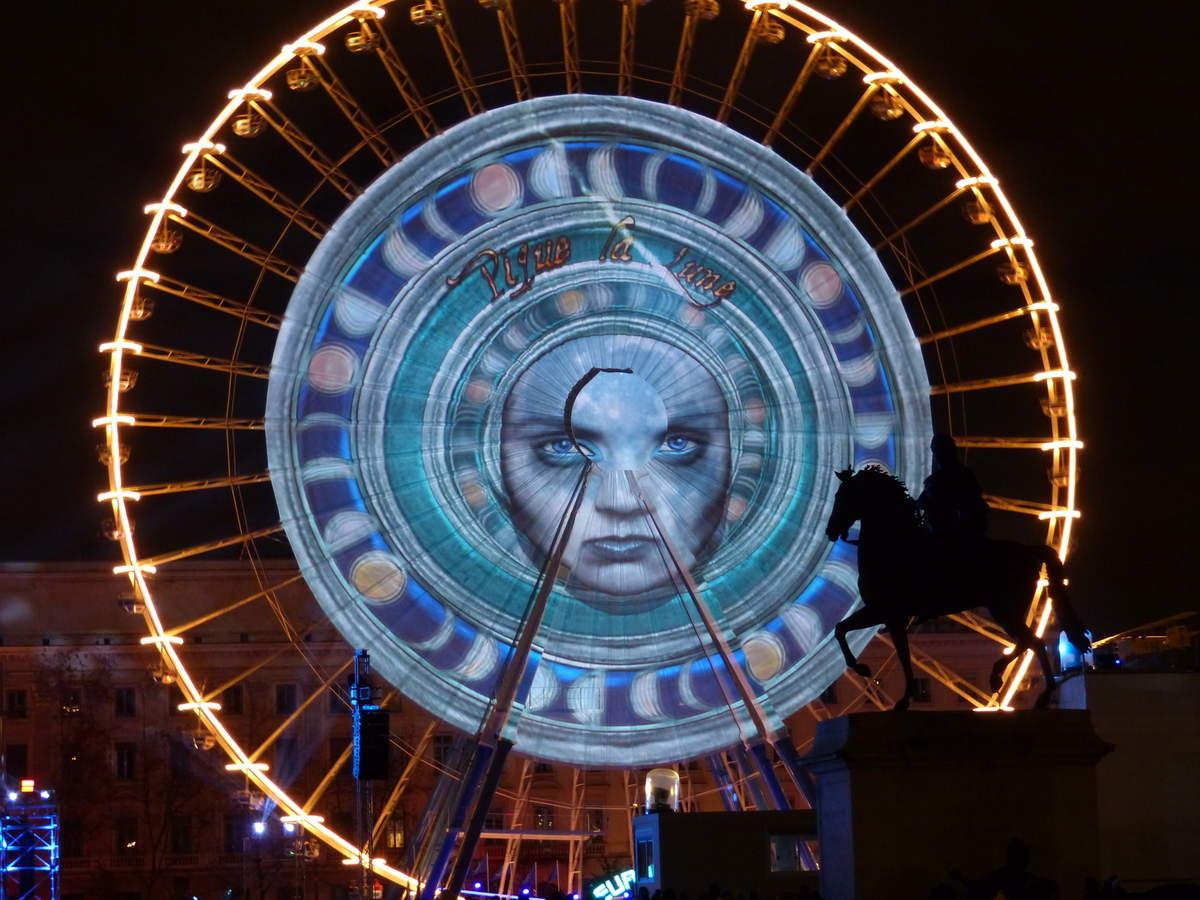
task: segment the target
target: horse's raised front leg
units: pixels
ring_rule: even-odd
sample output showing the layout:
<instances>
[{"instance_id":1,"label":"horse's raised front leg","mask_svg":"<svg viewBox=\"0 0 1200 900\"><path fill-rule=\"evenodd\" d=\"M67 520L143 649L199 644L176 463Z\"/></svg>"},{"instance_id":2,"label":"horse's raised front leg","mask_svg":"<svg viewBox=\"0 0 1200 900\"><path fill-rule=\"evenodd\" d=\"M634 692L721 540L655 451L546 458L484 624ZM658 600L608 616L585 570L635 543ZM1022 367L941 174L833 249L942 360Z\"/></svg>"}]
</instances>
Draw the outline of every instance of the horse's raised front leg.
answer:
<instances>
[{"instance_id":1,"label":"horse's raised front leg","mask_svg":"<svg viewBox=\"0 0 1200 900\"><path fill-rule=\"evenodd\" d=\"M992 691L999 691L1002 684L1002 675L1004 668L1025 650L1032 650L1037 657L1043 672L1044 686L1035 703L1035 708L1046 708L1057 687L1051 663L1045 644L1025 622L1021 621L1013 624L1004 624L1005 629L1016 642L1013 655L1000 658L993 667L991 678Z\"/></svg>"},{"instance_id":2,"label":"horse's raised front leg","mask_svg":"<svg viewBox=\"0 0 1200 900\"><path fill-rule=\"evenodd\" d=\"M903 694L893 707L893 711L903 711L907 709L911 700L915 695L916 686L907 634L907 620L888 623L887 630L900 663L905 679L905 688Z\"/></svg>"},{"instance_id":3,"label":"horse's raised front leg","mask_svg":"<svg viewBox=\"0 0 1200 900\"><path fill-rule=\"evenodd\" d=\"M842 651L847 667L852 671L864 678L869 678L871 673L869 667L857 661L850 649L846 640L846 633L882 624L882 617L876 612L864 606L835 625L835 636Z\"/></svg>"}]
</instances>

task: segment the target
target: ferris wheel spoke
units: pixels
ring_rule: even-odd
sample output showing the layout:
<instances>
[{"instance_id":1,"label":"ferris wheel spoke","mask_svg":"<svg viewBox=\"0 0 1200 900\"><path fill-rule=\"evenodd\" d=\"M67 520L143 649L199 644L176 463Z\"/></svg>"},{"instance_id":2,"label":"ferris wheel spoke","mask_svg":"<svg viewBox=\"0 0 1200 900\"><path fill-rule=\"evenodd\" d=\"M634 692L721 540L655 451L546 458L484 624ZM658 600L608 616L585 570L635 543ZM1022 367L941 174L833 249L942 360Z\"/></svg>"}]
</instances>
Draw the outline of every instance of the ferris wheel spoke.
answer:
<instances>
[{"instance_id":1,"label":"ferris wheel spoke","mask_svg":"<svg viewBox=\"0 0 1200 900\"><path fill-rule=\"evenodd\" d=\"M283 524L276 524L268 527L175 550L142 559L140 562L141 568L156 567L218 550L247 543L260 538L283 532Z\"/></svg>"},{"instance_id":2,"label":"ferris wheel spoke","mask_svg":"<svg viewBox=\"0 0 1200 900\"><path fill-rule=\"evenodd\" d=\"M913 134L911 139L873 175L862 184L840 208L848 211L868 194L875 189L882 180L921 143L925 140L924 134ZM947 197L943 198L906 224L897 229L875 245L872 250L878 251L883 246L893 241L901 235L916 227L960 195L966 188L959 188Z\"/></svg>"},{"instance_id":3,"label":"ferris wheel spoke","mask_svg":"<svg viewBox=\"0 0 1200 900\"><path fill-rule=\"evenodd\" d=\"M828 44L836 42L834 34L826 33L826 37L815 40L819 33L809 36L808 41L811 48L798 74L783 101L779 106L775 116L761 143L771 146L780 133L785 123L790 117L801 93L816 70L818 61L828 52L835 52L828 49Z\"/></svg>"},{"instance_id":4,"label":"ferris wheel spoke","mask_svg":"<svg viewBox=\"0 0 1200 900\"><path fill-rule=\"evenodd\" d=\"M492 8L495 12L517 100L521 101L529 98L531 93L525 60L511 0L486 0L482 5Z\"/></svg>"},{"instance_id":5,"label":"ferris wheel spoke","mask_svg":"<svg viewBox=\"0 0 1200 900\"><path fill-rule=\"evenodd\" d=\"M676 106L680 105L686 81L697 31L700 21L710 21L718 15L719 7L716 0L686 0L684 5L685 13L676 58L668 101L670 105Z\"/></svg>"},{"instance_id":6,"label":"ferris wheel spoke","mask_svg":"<svg viewBox=\"0 0 1200 900\"><path fill-rule=\"evenodd\" d=\"M203 237L216 245L289 281L297 282L302 271L301 268L248 241L195 213L172 211L164 219L181 226Z\"/></svg>"},{"instance_id":7,"label":"ferris wheel spoke","mask_svg":"<svg viewBox=\"0 0 1200 900\"><path fill-rule=\"evenodd\" d=\"M962 334L988 327L1028 315L1032 316L1039 312L1045 312L1057 306L1048 302L1041 302L1032 304L962 324L950 327L924 335L919 338L920 343L927 344L938 342Z\"/></svg>"},{"instance_id":8,"label":"ferris wheel spoke","mask_svg":"<svg viewBox=\"0 0 1200 900\"><path fill-rule=\"evenodd\" d=\"M476 115L484 111L484 106L469 68L466 56L458 39L447 8L442 0L426 0L410 8L410 17L413 23L419 27L434 27L466 108L468 115Z\"/></svg>"},{"instance_id":9,"label":"ferris wheel spoke","mask_svg":"<svg viewBox=\"0 0 1200 900\"><path fill-rule=\"evenodd\" d=\"M157 280L146 278L140 279L141 285L179 298L257 325L275 330L281 327L282 317L256 308L248 304L231 299L164 274L154 273L158 276Z\"/></svg>"},{"instance_id":10,"label":"ferris wheel spoke","mask_svg":"<svg viewBox=\"0 0 1200 900\"><path fill-rule=\"evenodd\" d=\"M206 370L228 375L266 380L270 372L270 367L221 358L163 346L143 343L141 352L137 354L140 358L156 360L167 363Z\"/></svg>"},{"instance_id":11,"label":"ferris wheel spoke","mask_svg":"<svg viewBox=\"0 0 1200 900\"><path fill-rule=\"evenodd\" d=\"M422 133L427 139L440 131L431 112L386 31L377 21L383 12L375 7L361 7L353 12L358 24L357 38L353 34L347 37L347 46L355 53L369 48L373 50Z\"/></svg>"},{"instance_id":12,"label":"ferris wheel spoke","mask_svg":"<svg viewBox=\"0 0 1200 900\"><path fill-rule=\"evenodd\" d=\"M307 72L320 86L364 143L386 168L395 161L395 154L370 117L349 91L324 58L324 46L318 43L301 42L293 47L301 68L288 71L288 86L305 83L304 77L293 74Z\"/></svg>"},{"instance_id":13,"label":"ferris wheel spoke","mask_svg":"<svg viewBox=\"0 0 1200 900\"><path fill-rule=\"evenodd\" d=\"M313 691L293 712L288 715L248 757L248 763L256 763L275 743L303 714L310 707L321 697L328 688L350 668L354 661L352 656L326 678L317 690Z\"/></svg>"},{"instance_id":14,"label":"ferris wheel spoke","mask_svg":"<svg viewBox=\"0 0 1200 900\"><path fill-rule=\"evenodd\" d=\"M135 493L142 497L167 495L269 482L271 477L269 471L242 475L229 475L213 478L171 482L163 482L140 485L132 485L125 488L128 492Z\"/></svg>"},{"instance_id":15,"label":"ferris wheel spoke","mask_svg":"<svg viewBox=\"0 0 1200 900\"><path fill-rule=\"evenodd\" d=\"M877 83L871 81L856 102L812 159L805 171L810 176L818 169L866 107L880 87Z\"/></svg>"},{"instance_id":16,"label":"ferris wheel spoke","mask_svg":"<svg viewBox=\"0 0 1200 900\"><path fill-rule=\"evenodd\" d=\"M204 695L202 699L206 702L217 700L229 689L241 683L283 655L295 649L293 645L287 644L281 648L259 659L249 667L222 683Z\"/></svg>"},{"instance_id":17,"label":"ferris wheel spoke","mask_svg":"<svg viewBox=\"0 0 1200 900\"><path fill-rule=\"evenodd\" d=\"M900 290L900 295L905 296L916 292L977 263L1001 252L1003 244L993 244L986 249L941 270L936 273L910 285Z\"/></svg>"},{"instance_id":18,"label":"ferris wheel spoke","mask_svg":"<svg viewBox=\"0 0 1200 900\"><path fill-rule=\"evenodd\" d=\"M115 423L147 428L171 428L208 430L212 429L223 430L252 430L261 431L264 427L264 420L260 418L224 418L125 413L119 414L129 418Z\"/></svg>"},{"instance_id":19,"label":"ferris wheel spoke","mask_svg":"<svg viewBox=\"0 0 1200 900\"><path fill-rule=\"evenodd\" d=\"M782 26L772 20L766 8L755 8L752 19L743 41L739 55L729 79L728 84L716 117L719 122L726 122L740 91L741 86L757 46L760 42L775 43L782 41L784 34Z\"/></svg>"},{"instance_id":20,"label":"ferris wheel spoke","mask_svg":"<svg viewBox=\"0 0 1200 900\"><path fill-rule=\"evenodd\" d=\"M1052 379L1074 380L1074 373L1067 370L1042 370L1034 372L935 385L931 387L931 395L936 396L942 395L1000 388L1042 382Z\"/></svg>"},{"instance_id":21,"label":"ferris wheel spoke","mask_svg":"<svg viewBox=\"0 0 1200 900\"><path fill-rule=\"evenodd\" d=\"M978 688L965 678L946 665L920 649L911 638L909 648L913 664L919 669L963 699L977 706L987 705L992 695ZM889 646L894 647L890 637L881 632L880 640Z\"/></svg>"},{"instance_id":22,"label":"ferris wheel spoke","mask_svg":"<svg viewBox=\"0 0 1200 900\"><path fill-rule=\"evenodd\" d=\"M990 508L1025 515L1033 516L1043 521L1052 519L1073 518L1078 518L1080 514L1078 510L1055 505L989 494L984 494L984 499Z\"/></svg>"},{"instance_id":23,"label":"ferris wheel spoke","mask_svg":"<svg viewBox=\"0 0 1200 900\"><path fill-rule=\"evenodd\" d=\"M275 105L269 101L269 93L264 91L255 97L247 93L247 105L268 124L290 146L336 190L348 200L352 200L362 191L333 161L328 155Z\"/></svg>"},{"instance_id":24,"label":"ferris wheel spoke","mask_svg":"<svg viewBox=\"0 0 1200 900\"><path fill-rule=\"evenodd\" d=\"M559 7L560 27L563 52L563 64L566 87L566 93L571 94L581 92L581 78L578 33L576 14L576 0L555 0Z\"/></svg>"},{"instance_id":25,"label":"ferris wheel spoke","mask_svg":"<svg viewBox=\"0 0 1200 900\"><path fill-rule=\"evenodd\" d=\"M239 161L222 145L216 145L205 152L204 159L289 220L302 228L319 241L330 227L297 202Z\"/></svg>"},{"instance_id":26,"label":"ferris wheel spoke","mask_svg":"<svg viewBox=\"0 0 1200 900\"><path fill-rule=\"evenodd\" d=\"M947 616L950 620L983 636L1006 648L1014 646L1014 642L1004 633L1002 629L986 616L968 610Z\"/></svg>"},{"instance_id":27,"label":"ferris wheel spoke","mask_svg":"<svg viewBox=\"0 0 1200 900\"><path fill-rule=\"evenodd\" d=\"M353 742L347 742L340 752L338 756L331 764L301 808L305 814L311 813L320 800L350 759L353 751ZM380 705L385 706L397 693L393 690L384 695Z\"/></svg>"},{"instance_id":28,"label":"ferris wheel spoke","mask_svg":"<svg viewBox=\"0 0 1200 900\"><path fill-rule=\"evenodd\" d=\"M163 631L166 636L182 635L195 628L205 624L243 607L259 599L271 598L273 594L302 580L303 574L296 574L259 591L235 601L225 606L211 611L182 625Z\"/></svg>"},{"instance_id":29,"label":"ferris wheel spoke","mask_svg":"<svg viewBox=\"0 0 1200 900\"><path fill-rule=\"evenodd\" d=\"M999 449L1020 449L1046 451L1066 449L1082 449L1082 441L1052 437L995 437L989 436L955 435L955 443L962 448Z\"/></svg>"},{"instance_id":30,"label":"ferris wheel spoke","mask_svg":"<svg viewBox=\"0 0 1200 900\"><path fill-rule=\"evenodd\" d=\"M632 91L632 82L635 63L638 0L617 0L621 7L619 56L618 71L618 95L629 96Z\"/></svg>"},{"instance_id":31,"label":"ferris wheel spoke","mask_svg":"<svg viewBox=\"0 0 1200 900\"><path fill-rule=\"evenodd\" d=\"M371 846L378 846L383 837L389 821L396 807L406 791L432 742L438 723L436 719L429 723L412 752L408 754L408 758L403 769L393 785L377 817L372 829L370 842Z\"/></svg>"}]
</instances>

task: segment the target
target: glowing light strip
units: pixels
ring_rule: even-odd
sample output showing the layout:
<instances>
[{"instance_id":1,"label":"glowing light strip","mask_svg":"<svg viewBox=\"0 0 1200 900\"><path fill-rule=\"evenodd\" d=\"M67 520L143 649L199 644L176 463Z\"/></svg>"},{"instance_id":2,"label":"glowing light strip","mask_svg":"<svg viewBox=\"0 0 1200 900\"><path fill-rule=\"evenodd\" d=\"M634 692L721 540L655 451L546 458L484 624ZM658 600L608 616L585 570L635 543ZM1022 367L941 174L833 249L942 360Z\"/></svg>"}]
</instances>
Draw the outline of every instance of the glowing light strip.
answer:
<instances>
[{"instance_id":1,"label":"glowing light strip","mask_svg":"<svg viewBox=\"0 0 1200 900\"><path fill-rule=\"evenodd\" d=\"M98 417L92 420L92 427L110 427L116 425L133 425L137 422L134 416L126 414L116 414Z\"/></svg>"},{"instance_id":2,"label":"glowing light strip","mask_svg":"<svg viewBox=\"0 0 1200 900\"><path fill-rule=\"evenodd\" d=\"M971 187L982 186L995 187L999 184L998 180L993 176L988 175L986 176L974 176L961 179L956 182L956 189L963 190Z\"/></svg>"},{"instance_id":3,"label":"glowing light strip","mask_svg":"<svg viewBox=\"0 0 1200 900\"><path fill-rule=\"evenodd\" d=\"M1060 439L1045 442L1040 445L1040 449L1044 451L1064 449L1083 449L1084 444L1081 440L1073 439Z\"/></svg>"},{"instance_id":4,"label":"glowing light strip","mask_svg":"<svg viewBox=\"0 0 1200 900\"><path fill-rule=\"evenodd\" d=\"M139 501L141 496L140 492L126 489L120 489L102 492L97 495L97 502L103 502L121 499L122 500Z\"/></svg>"},{"instance_id":5,"label":"glowing light strip","mask_svg":"<svg viewBox=\"0 0 1200 900\"><path fill-rule=\"evenodd\" d=\"M181 712L194 711L219 711L221 708L221 704L217 702L207 701L189 701L177 704L177 710Z\"/></svg>"},{"instance_id":6,"label":"glowing light strip","mask_svg":"<svg viewBox=\"0 0 1200 900\"><path fill-rule=\"evenodd\" d=\"M319 824L325 821L324 817L317 815L302 814L300 815L285 815L280 817L280 822L284 824L295 824L306 825ZM264 764L254 764L257 765L266 765Z\"/></svg>"},{"instance_id":7,"label":"glowing light strip","mask_svg":"<svg viewBox=\"0 0 1200 900\"><path fill-rule=\"evenodd\" d=\"M251 771L264 772L269 770L269 764L264 762L236 762L225 764L225 770L232 772L247 772ZM280 821L286 821L286 817L282 817Z\"/></svg>"},{"instance_id":8,"label":"glowing light strip","mask_svg":"<svg viewBox=\"0 0 1200 900\"><path fill-rule=\"evenodd\" d=\"M1055 519L1078 519L1081 515L1081 511L1074 509L1057 509L1040 512L1037 519L1044 521Z\"/></svg>"},{"instance_id":9,"label":"glowing light strip","mask_svg":"<svg viewBox=\"0 0 1200 900\"><path fill-rule=\"evenodd\" d=\"M360 865L365 868L372 863L378 865L386 863L386 859L379 857L372 859L364 855L357 857L347 857L342 860L342 864L348 866Z\"/></svg>"},{"instance_id":10,"label":"glowing light strip","mask_svg":"<svg viewBox=\"0 0 1200 900\"><path fill-rule=\"evenodd\" d=\"M137 342L122 339L120 340L104 342L100 344L98 349L100 353L113 352L129 351L135 354L141 354L143 350L143 345Z\"/></svg>"},{"instance_id":11,"label":"glowing light strip","mask_svg":"<svg viewBox=\"0 0 1200 900\"><path fill-rule=\"evenodd\" d=\"M143 210L145 214L155 214L163 212L174 214L181 218L186 217L188 213L187 209L175 202L164 201L162 202L149 203L144 206Z\"/></svg>"},{"instance_id":12,"label":"glowing light strip","mask_svg":"<svg viewBox=\"0 0 1200 900\"><path fill-rule=\"evenodd\" d=\"M228 99L232 100L236 100L240 102L247 99L252 100L270 101L274 94L270 90L251 85L247 85L246 87L230 90L227 95Z\"/></svg>"},{"instance_id":13,"label":"glowing light strip","mask_svg":"<svg viewBox=\"0 0 1200 900\"><path fill-rule=\"evenodd\" d=\"M830 42L838 42L850 40L850 35L844 31L836 28L832 30L812 32L806 39L809 44L814 44Z\"/></svg>"},{"instance_id":14,"label":"glowing light strip","mask_svg":"<svg viewBox=\"0 0 1200 900\"><path fill-rule=\"evenodd\" d=\"M192 154L198 151L211 150L218 155L223 154L226 150L226 145L206 139L187 143L183 145L182 150L183 154Z\"/></svg>"},{"instance_id":15,"label":"glowing light strip","mask_svg":"<svg viewBox=\"0 0 1200 900\"><path fill-rule=\"evenodd\" d=\"M900 73L896 71L883 71L869 73L862 78L864 85L870 85L878 83L892 85L904 83L904 76Z\"/></svg>"},{"instance_id":16,"label":"glowing light strip","mask_svg":"<svg viewBox=\"0 0 1200 900\"><path fill-rule=\"evenodd\" d=\"M941 133L953 131L953 126L948 120L940 119L927 120L916 123L912 129L915 134L923 134L927 132L932 132Z\"/></svg>"},{"instance_id":17,"label":"glowing light strip","mask_svg":"<svg viewBox=\"0 0 1200 900\"><path fill-rule=\"evenodd\" d=\"M151 635L140 638L140 644L145 646L154 645L162 646L167 645L179 645L184 643L184 639L178 636L164 635Z\"/></svg>"},{"instance_id":18,"label":"glowing light strip","mask_svg":"<svg viewBox=\"0 0 1200 900\"><path fill-rule=\"evenodd\" d=\"M319 42L308 40L299 40L301 41L283 45L282 52L292 56L302 56L313 52L319 56L324 54L325 50L325 46Z\"/></svg>"},{"instance_id":19,"label":"glowing light strip","mask_svg":"<svg viewBox=\"0 0 1200 900\"><path fill-rule=\"evenodd\" d=\"M1034 374L1034 382L1042 382L1054 378L1062 379L1065 381L1072 381L1076 378L1076 374L1072 371L1061 369L1055 369Z\"/></svg>"},{"instance_id":20,"label":"glowing light strip","mask_svg":"<svg viewBox=\"0 0 1200 900\"><path fill-rule=\"evenodd\" d=\"M360 0L347 8L347 12L353 15L363 13L367 13L377 20L382 19L385 15L385 10L375 7L365 0Z\"/></svg>"},{"instance_id":21,"label":"glowing light strip","mask_svg":"<svg viewBox=\"0 0 1200 900\"><path fill-rule=\"evenodd\" d=\"M161 275L157 272L139 267L135 267L134 269L118 272L115 277L117 282L133 282L144 279L153 283L159 283ZM121 339L124 335L119 335L117 339Z\"/></svg>"},{"instance_id":22,"label":"glowing light strip","mask_svg":"<svg viewBox=\"0 0 1200 900\"><path fill-rule=\"evenodd\" d=\"M995 250L1002 249L1008 247L1015 247L1032 248L1034 243L1031 239L1023 235L1019 235L1007 238L1000 238L991 242L991 248Z\"/></svg>"}]
</instances>

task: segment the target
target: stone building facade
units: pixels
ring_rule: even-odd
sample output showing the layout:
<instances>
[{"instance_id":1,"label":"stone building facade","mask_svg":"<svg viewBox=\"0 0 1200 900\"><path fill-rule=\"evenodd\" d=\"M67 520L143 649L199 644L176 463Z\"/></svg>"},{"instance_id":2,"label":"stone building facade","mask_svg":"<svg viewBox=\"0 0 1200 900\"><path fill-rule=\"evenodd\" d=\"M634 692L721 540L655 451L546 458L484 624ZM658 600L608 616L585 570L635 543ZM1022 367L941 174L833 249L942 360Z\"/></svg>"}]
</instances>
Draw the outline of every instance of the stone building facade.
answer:
<instances>
[{"instance_id":1,"label":"stone building facade","mask_svg":"<svg viewBox=\"0 0 1200 900\"><path fill-rule=\"evenodd\" d=\"M56 793L60 818L63 898L202 898L215 897L344 898L352 877L337 855L286 831L271 808L246 788L245 778L226 772L224 754L206 738L193 713L177 711L178 691L162 670L156 649L140 645L143 619L109 564L9 564L0 567L0 743L7 779L28 778ZM181 651L189 671L223 702L222 720L246 747L262 747L273 776L300 797L322 794L312 810L348 837L356 835L359 800L347 767L328 777L350 738L350 721L342 677L320 687L350 656L350 649L320 616L290 563L215 562L170 565L156 577L156 597L168 627L185 626ZM513 757L486 828L512 829L514 806L524 810L515 826L537 832L589 831L580 853L583 883L630 867L629 818L644 771L580 770ZM428 732L428 741L392 814L379 828L375 853L404 868L414 851L425 811L464 740L396 693L388 701L393 739L391 770L398 775ZM537 892L570 883L569 841L525 838L517 846L502 838L487 839L469 881L495 890L506 853L516 861L510 884ZM864 656L881 681L874 701L843 676L811 710L792 717L788 728L802 753L817 717L876 707L902 683L886 646L877 640ZM977 688L984 688L998 645L956 626L917 635L914 644ZM724 809L720 777L742 778L736 753L722 758L678 762L687 809ZM923 672L917 707L967 710L970 701ZM742 803L755 803L754 780L737 785ZM369 800L378 811L391 788L381 784ZM206 621L197 621L250 596L256 598Z\"/></svg>"}]
</instances>

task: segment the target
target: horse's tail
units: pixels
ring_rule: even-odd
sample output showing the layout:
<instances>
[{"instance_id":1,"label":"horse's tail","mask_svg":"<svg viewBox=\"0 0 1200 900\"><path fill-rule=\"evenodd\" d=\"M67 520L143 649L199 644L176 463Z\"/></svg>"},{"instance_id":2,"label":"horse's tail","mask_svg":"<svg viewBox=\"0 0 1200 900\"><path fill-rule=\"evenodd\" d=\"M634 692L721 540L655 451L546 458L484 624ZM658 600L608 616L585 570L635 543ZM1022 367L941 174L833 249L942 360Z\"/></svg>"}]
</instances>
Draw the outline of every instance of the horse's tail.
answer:
<instances>
[{"instance_id":1,"label":"horse's tail","mask_svg":"<svg viewBox=\"0 0 1200 900\"><path fill-rule=\"evenodd\" d=\"M1041 546L1038 552L1038 558L1045 565L1048 582L1048 592L1053 603L1054 612L1070 641L1081 654L1090 650L1090 640L1085 626L1072 605L1064 582L1065 570L1063 564L1055 551L1047 546Z\"/></svg>"}]
</instances>

